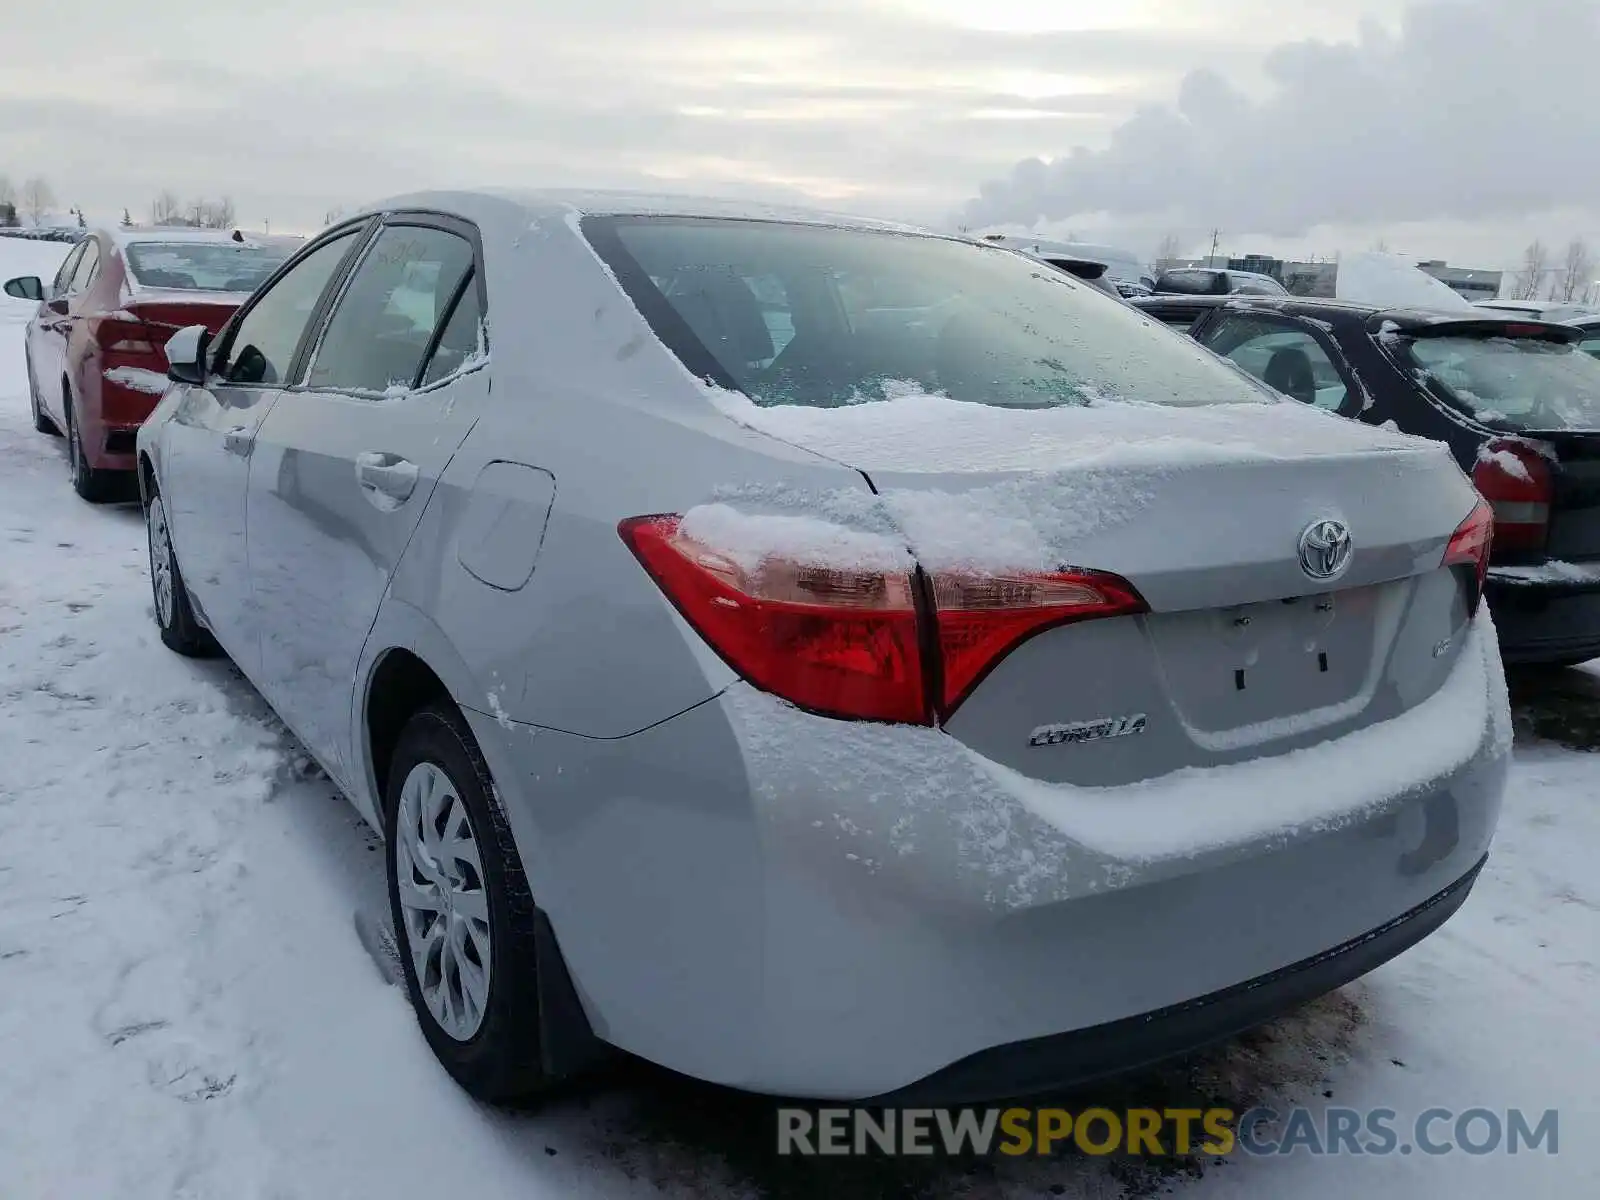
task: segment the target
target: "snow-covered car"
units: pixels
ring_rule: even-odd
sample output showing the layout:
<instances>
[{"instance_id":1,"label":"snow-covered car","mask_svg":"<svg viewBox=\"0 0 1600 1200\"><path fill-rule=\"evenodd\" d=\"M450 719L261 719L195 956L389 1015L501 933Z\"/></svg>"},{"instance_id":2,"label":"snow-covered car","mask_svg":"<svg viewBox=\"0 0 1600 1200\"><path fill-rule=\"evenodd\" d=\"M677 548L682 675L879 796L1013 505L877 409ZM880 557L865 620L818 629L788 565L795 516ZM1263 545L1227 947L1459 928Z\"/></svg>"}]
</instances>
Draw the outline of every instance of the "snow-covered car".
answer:
<instances>
[{"instance_id":1,"label":"snow-covered car","mask_svg":"<svg viewBox=\"0 0 1600 1200\"><path fill-rule=\"evenodd\" d=\"M48 286L34 275L13 279L3 285L6 295L38 302L38 311L25 332L25 350L34 426L40 432L67 436L72 484L83 498L96 502L132 494L135 433L166 387L166 362L160 347L180 328L196 322L218 330L240 301L289 254L289 247L267 247L220 232L154 229L101 231L82 238Z\"/></svg>"},{"instance_id":2,"label":"snow-covered car","mask_svg":"<svg viewBox=\"0 0 1600 1200\"><path fill-rule=\"evenodd\" d=\"M1289 295L1288 291L1281 282L1268 275L1240 270L1211 268L1171 268L1160 272L1151 291L1158 295Z\"/></svg>"},{"instance_id":3,"label":"snow-covered car","mask_svg":"<svg viewBox=\"0 0 1600 1200\"><path fill-rule=\"evenodd\" d=\"M1064 268L1066 263L1101 264L1104 268L1101 276L1115 293L1124 298L1151 294L1155 281L1155 272L1133 252L1115 246L1077 242L1066 242L1012 235L991 234L981 237L985 243L1019 250Z\"/></svg>"},{"instance_id":4,"label":"snow-covered car","mask_svg":"<svg viewBox=\"0 0 1600 1200\"><path fill-rule=\"evenodd\" d=\"M1510 749L1510 723L1493 628L1480 606L1490 515L1442 446L1311 412L1073 278L993 247L876 222L739 204L587 194L444 192L395 198L328 229L276 273L216 336L195 326L167 345L174 383L137 438L156 618L164 642L185 655L224 649L386 841L390 900L406 985L427 1043L459 1083L489 1101L531 1094L616 1047L693 1076L764 1092L821 1097L1009 1095L1116 1071L1231 1034L1364 973L1438 928L1468 895L1492 838Z\"/></svg>"}]
</instances>

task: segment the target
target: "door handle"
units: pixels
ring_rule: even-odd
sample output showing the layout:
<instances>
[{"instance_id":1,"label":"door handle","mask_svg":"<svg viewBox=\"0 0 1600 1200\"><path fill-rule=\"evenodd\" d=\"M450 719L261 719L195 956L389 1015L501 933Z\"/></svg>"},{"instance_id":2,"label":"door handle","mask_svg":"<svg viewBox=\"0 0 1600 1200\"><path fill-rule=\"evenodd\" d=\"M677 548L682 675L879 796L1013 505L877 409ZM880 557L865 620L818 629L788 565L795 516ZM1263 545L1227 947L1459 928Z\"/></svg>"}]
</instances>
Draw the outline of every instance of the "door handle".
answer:
<instances>
[{"instance_id":1,"label":"door handle","mask_svg":"<svg viewBox=\"0 0 1600 1200\"><path fill-rule=\"evenodd\" d=\"M228 430L223 437L223 447L228 452L243 457L248 457L252 450L255 439L255 432L248 426L239 426Z\"/></svg>"},{"instance_id":2,"label":"door handle","mask_svg":"<svg viewBox=\"0 0 1600 1200\"><path fill-rule=\"evenodd\" d=\"M364 492L381 507L392 507L407 500L414 491L419 473L416 465L396 455L382 452L364 451L357 455L355 461L357 480Z\"/></svg>"}]
</instances>

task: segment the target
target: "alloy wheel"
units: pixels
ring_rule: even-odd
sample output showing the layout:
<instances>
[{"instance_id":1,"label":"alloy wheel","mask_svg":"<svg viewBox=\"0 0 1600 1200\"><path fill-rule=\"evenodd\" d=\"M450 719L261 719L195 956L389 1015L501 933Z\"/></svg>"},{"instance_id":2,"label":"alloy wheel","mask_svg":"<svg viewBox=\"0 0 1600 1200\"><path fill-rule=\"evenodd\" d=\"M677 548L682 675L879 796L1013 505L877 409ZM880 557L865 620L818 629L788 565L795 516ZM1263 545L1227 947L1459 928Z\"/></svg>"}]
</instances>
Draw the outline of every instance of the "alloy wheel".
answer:
<instances>
[{"instance_id":1,"label":"alloy wheel","mask_svg":"<svg viewBox=\"0 0 1600 1200\"><path fill-rule=\"evenodd\" d=\"M171 627L173 620L173 575L170 539L161 498L157 496L152 498L147 516L149 556L154 600L158 621L163 630Z\"/></svg>"},{"instance_id":2,"label":"alloy wheel","mask_svg":"<svg viewBox=\"0 0 1600 1200\"><path fill-rule=\"evenodd\" d=\"M492 961L488 903L478 845L467 808L447 773L433 762L422 762L413 767L402 785L392 841L404 935L422 997L437 1025L455 1041L470 1041L483 1023L488 1003Z\"/></svg>"}]
</instances>

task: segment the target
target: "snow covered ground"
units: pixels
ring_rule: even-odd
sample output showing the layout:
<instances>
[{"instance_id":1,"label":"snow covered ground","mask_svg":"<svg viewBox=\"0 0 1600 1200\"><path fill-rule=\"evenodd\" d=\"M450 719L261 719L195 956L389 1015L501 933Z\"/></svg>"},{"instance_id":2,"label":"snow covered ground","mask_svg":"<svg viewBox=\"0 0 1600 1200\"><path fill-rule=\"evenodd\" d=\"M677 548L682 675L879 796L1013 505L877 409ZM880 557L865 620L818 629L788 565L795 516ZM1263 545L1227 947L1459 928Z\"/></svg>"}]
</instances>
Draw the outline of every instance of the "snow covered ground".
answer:
<instances>
[{"instance_id":1,"label":"snow covered ground","mask_svg":"<svg viewBox=\"0 0 1600 1200\"><path fill-rule=\"evenodd\" d=\"M1516 681L1519 755L1496 851L1468 906L1438 935L1364 981L1229 1046L1064 1102L1171 1107L1194 1103L1384 1106L1411 1117L1430 1107L1561 1109L1560 1155L1195 1160L1158 1165L1086 1158L974 1164L776 1160L770 1104L637 1066L521 1115L484 1109L466 1100L428 1055L400 991L385 983L355 937L352 913L382 911L381 857L373 840L243 680L225 664L185 662L163 649L150 622L143 533L136 508L91 509L71 494L59 443L30 429L20 334L31 307L0 299L0 975L0 1197L4 1200L320 1200L462 1196L485 1200L599 1196L1110 1197L1170 1192L1199 1198L1395 1196L1571 1197L1598 1194L1600 1154L1590 1148L1600 1087L1600 881L1600 758L1600 670L1529 675ZM53 270L68 247L0 240L0 277Z\"/></svg>"}]
</instances>

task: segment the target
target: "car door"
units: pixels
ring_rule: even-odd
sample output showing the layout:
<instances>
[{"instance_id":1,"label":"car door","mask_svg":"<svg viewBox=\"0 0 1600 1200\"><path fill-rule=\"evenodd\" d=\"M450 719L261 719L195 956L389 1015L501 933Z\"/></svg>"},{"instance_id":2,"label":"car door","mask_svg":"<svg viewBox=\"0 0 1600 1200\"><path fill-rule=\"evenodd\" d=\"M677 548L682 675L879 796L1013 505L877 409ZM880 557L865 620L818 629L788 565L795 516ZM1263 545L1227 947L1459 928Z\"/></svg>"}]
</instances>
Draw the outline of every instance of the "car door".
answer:
<instances>
[{"instance_id":1,"label":"car door","mask_svg":"<svg viewBox=\"0 0 1600 1200\"><path fill-rule=\"evenodd\" d=\"M209 628L248 678L259 675L259 650L248 608L252 600L245 543L248 470L256 430L282 389L327 293L369 227L364 224L340 230L307 249L253 296L221 333L206 385L188 387L164 428L161 484L174 548L192 600Z\"/></svg>"},{"instance_id":2,"label":"car door","mask_svg":"<svg viewBox=\"0 0 1600 1200\"><path fill-rule=\"evenodd\" d=\"M34 321L28 327L27 348L42 406L60 430L64 427L64 406L62 402L61 381L64 371L67 336L70 326L70 308L73 279L89 245L87 240L79 243L68 255L59 268Z\"/></svg>"},{"instance_id":3,"label":"car door","mask_svg":"<svg viewBox=\"0 0 1600 1200\"><path fill-rule=\"evenodd\" d=\"M1361 395L1337 353L1325 341L1323 331L1293 319L1256 312L1227 312L1194 334L1201 343L1275 389L1295 399L1332 412L1353 416L1358 407L1356 399Z\"/></svg>"},{"instance_id":4,"label":"car door","mask_svg":"<svg viewBox=\"0 0 1600 1200\"><path fill-rule=\"evenodd\" d=\"M472 367L482 340L483 280L475 230L449 218L410 214L389 217L350 274L295 385L286 388L261 426L251 463L247 525L251 580L257 603L263 692L314 754L336 777L350 765L349 714L357 662L392 575L443 470L474 423L488 391L487 374Z\"/></svg>"}]
</instances>

